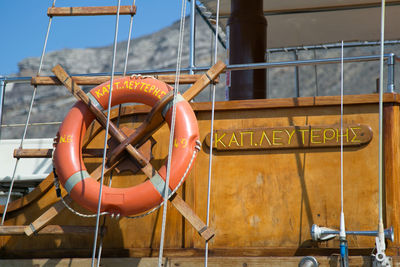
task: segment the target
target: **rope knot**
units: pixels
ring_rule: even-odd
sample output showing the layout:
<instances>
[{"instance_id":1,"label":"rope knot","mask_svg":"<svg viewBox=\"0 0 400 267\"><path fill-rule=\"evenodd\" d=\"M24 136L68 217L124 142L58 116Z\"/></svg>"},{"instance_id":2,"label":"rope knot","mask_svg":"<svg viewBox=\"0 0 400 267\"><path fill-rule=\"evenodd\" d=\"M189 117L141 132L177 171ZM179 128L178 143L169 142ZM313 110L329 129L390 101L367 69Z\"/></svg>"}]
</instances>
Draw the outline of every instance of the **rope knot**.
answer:
<instances>
[{"instance_id":1,"label":"rope knot","mask_svg":"<svg viewBox=\"0 0 400 267\"><path fill-rule=\"evenodd\" d=\"M201 149L201 144L200 140L196 140L195 142L196 144L195 148L198 153Z\"/></svg>"},{"instance_id":2,"label":"rope knot","mask_svg":"<svg viewBox=\"0 0 400 267\"><path fill-rule=\"evenodd\" d=\"M147 75L136 74L132 74L130 77L134 79L143 79L148 78L157 79L153 76Z\"/></svg>"}]
</instances>

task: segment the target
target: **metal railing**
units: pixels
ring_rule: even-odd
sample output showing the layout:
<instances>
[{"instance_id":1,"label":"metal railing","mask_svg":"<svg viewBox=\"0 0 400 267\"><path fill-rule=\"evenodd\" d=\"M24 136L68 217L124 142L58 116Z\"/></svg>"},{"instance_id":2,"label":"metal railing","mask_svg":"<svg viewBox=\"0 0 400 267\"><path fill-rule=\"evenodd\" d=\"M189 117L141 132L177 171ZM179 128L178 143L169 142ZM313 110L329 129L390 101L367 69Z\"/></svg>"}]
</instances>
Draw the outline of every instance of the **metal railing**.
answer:
<instances>
[{"instance_id":1,"label":"metal railing","mask_svg":"<svg viewBox=\"0 0 400 267\"><path fill-rule=\"evenodd\" d=\"M341 62L341 58L326 58L324 59L296 60L292 61L269 62L246 64L240 64L228 65L226 69L232 71L256 69L281 68L290 67L294 67L316 65L336 64ZM27 83L31 81L32 77L0 77L0 125L2 125L3 119L3 112L5 88L8 83ZM396 57L394 53L390 53L383 55L387 65L387 87L386 92L392 93L395 89L395 61ZM344 63L379 61L380 57L379 55L371 55L367 56L347 57L343 58ZM154 70L140 70L127 72L127 75L142 74L159 74L174 73L176 69L158 69ZM196 65L181 69L181 72L198 72L207 71L211 66L196 67ZM103 76L110 75L110 73L93 73L89 74L73 74L73 76ZM116 72L115 75L122 75L122 72ZM0 135L1 133L1 127L0 129Z\"/></svg>"}]
</instances>

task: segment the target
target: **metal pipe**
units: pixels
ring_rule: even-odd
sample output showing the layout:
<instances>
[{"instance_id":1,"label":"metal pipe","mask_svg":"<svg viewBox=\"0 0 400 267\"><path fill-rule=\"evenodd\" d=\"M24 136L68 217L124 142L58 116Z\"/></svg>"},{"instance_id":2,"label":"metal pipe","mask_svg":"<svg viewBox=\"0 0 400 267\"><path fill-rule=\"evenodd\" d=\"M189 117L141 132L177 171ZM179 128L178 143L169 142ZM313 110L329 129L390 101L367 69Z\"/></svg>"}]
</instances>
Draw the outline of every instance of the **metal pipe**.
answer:
<instances>
[{"instance_id":1,"label":"metal pipe","mask_svg":"<svg viewBox=\"0 0 400 267\"><path fill-rule=\"evenodd\" d=\"M2 130L1 130L3 122L3 112L4 100L5 90L6 84L3 78L1 79L0 80L0 139L1 141L1 136Z\"/></svg>"},{"instance_id":2,"label":"metal pipe","mask_svg":"<svg viewBox=\"0 0 400 267\"><path fill-rule=\"evenodd\" d=\"M327 44L315 45L303 46L299 46L280 48L271 48L266 50L267 53L284 52L286 52L294 50L309 50L326 49L339 48L341 47L341 43L331 43ZM348 48L352 47L369 46L376 46L380 45L380 42L372 42L368 41L366 42L352 42L344 43L344 47ZM385 41L384 44L387 45L391 45L400 44L400 40L391 40L389 41Z\"/></svg>"},{"instance_id":3,"label":"metal pipe","mask_svg":"<svg viewBox=\"0 0 400 267\"><path fill-rule=\"evenodd\" d=\"M319 225L314 224L311 228L311 236L314 241L325 241L333 238L339 235L340 231L333 229L317 226ZM346 231L346 235L352 235L371 236L378 236L379 232L377 231ZM394 232L393 227L391 227L384 230L384 234L385 238L393 242L394 240Z\"/></svg>"},{"instance_id":4,"label":"metal pipe","mask_svg":"<svg viewBox=\"0 0 400 267\"><path fill-rule=\"evenodd\" d=\"M392 93L394 92L395 88L394 70L395 64L395 55L394 53L390 53L388 58L387 61L388 69L387 80L388 78L387 92Z\"/></svg>"},{"instance_id":5,"label":"metal pipe","mask_svg":"<svg viewBox=\"0 0 400 267\"><path fill-rule=\"evenodd\" d=\"M52 125L59 125L63 122L38 122L36 123L28 123L28 126L35 126ZM18 127L22 127L26 125L24 122L24 124L20 123L16 124L1 124L1 120L0 123L0 128ZM1 128L0 130L1 132Z\"/></svg>"},{"instance_id":6,"label":"metal pipe","mask_svg":"<svg viewBox=\"0 0 400 267\"><path fill-rule=\"evenodd\" d=\"M318 65L340 63L341 58L327 58L325 59L318 59L306 60L294 61L272 62L255 63L241 64L236 64L228 65L226 69L235 71L236 70L256 69L269 68L278 68L298 66ZM127 75L140 74L158 74L173 73L177 71L174 69L160 69L156 70L146 70L130 71L126 73ZM353 62L363 62L379 60L380 56L374 55L369 56L347 57L343 59L346 63ZM8 83L23 83L31 81L32 77L5 77L4 81ZM101 73L79 74L71 74L71 76L110 76L110 72L105 72ZM206 71L212 66L203 66L201 67L194 67L193 70L195 72L202 71ZM190 68L182 68L180 72L189 72ZM385 54L384 57L386 59L390 58L393 54ZM115 72L115 75L123 75L123 72ZM392 56L395 58L395 55Z\"/></svg>"},{"instance_id":7,"label":"metal pipe","mask_svg":"<svg viewBox=\"0 0 400 267\"><path fill-rule=\"evenodd\" d=\"M239 70L255 69L272 68L279 68L299 66L319 65L340 63L341 58L327 58L325 59L318 59L304 60L294 61L272 62L255 63L241 64L236 64L228 65L226 69L234 71ZM365 62L379 60L381 56L377 55L372 55L370 56L348 57L343 59L345 63L356 62ZM160 74L173 73L177 71L174 69L160 69L156 70L145 70L131 71L127 72L127 75L142 74ZM4 81L8 83L24 83L30 81L33 77L5 77ZM110 76L110 72L106 72L102 73L80 74L73 74L70 76ZM195 72L206 71L212 66L204 66L200 67L194 67L193 70ZM385 60L389 59L393 54L385 54L384 56ZM183 68L179 71L184 72L189 72L190 68ZM123 75L123 72L115 72L115 75ZM395 55L392 56L395 58Z\"/></svg>"},{"instance_id":8,"label":"metal pipe","mask_svg":"<svg viewBox=\"0 0 400 267\"><path fill-rule=\"evenodd\" d=\"M210 22L208 18L198 6L196 4L196 10L213 33L215 36L216 31ZM220 44L221 44L224 49L226 49L226 45L225 41L224 41L219 33L218 34L218 40ZM228 30L227 31L228 33Z\"/></svg>"},{"instance_id":9,"label":"metal pipe","mask_svg":"<svg viewBox=\"0 0 400 267\"><path fill-rule=\"evenodd\" d=\"M193 68L195 67L195 28L196 24L195 17L195 13L196 1L194 0L190 0L190 26L189 53L189 74L194 74Z\"/></svg>"},{"instance_id":10,"label":"metal pipe","mask_svg":"<svg viewBox=\"0 0 400 267\"><path fill-rule=\"evenodd\" d=\"M299 76L299 67L297 66L295 66L295 73L294 71L295 79L294 77L295 81L295 97L300 97L300 93ZM294 58L297 62L298 60L298 55L296 50L292 51L294 52Z\"/></svg>"},{"instance_id":11,"label":"metal pipe","mask_svg":"<svg viewBox=\"0 0 400 267\"><path fill-rule=\"evenodd\" d=\"M302 60L296 61L274 62L270 62L266 63L266 62L261 63L241 64L228 65L226 69L234 71L236 70L255 69L282 67L304 66L313 65L332 64L341 62L341 58L325 58L327 59L322 59ZM358 62L375 61L380 59L380 55L373 55L369 56L349 57L342 58L345 63L354 62ZM386 54L384 56L386 60L391 54Z\"/></svg>"}]
</instances>

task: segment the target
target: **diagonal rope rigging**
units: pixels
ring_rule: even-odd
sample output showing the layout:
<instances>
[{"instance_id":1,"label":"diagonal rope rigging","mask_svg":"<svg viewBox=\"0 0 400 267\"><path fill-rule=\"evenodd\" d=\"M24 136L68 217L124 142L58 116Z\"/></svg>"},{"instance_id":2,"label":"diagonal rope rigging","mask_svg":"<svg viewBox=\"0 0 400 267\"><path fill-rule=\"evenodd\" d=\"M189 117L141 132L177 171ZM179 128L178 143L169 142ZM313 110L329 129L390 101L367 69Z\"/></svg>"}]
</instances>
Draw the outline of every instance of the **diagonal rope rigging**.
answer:
<instances>
[{"instance_id":1,"label":"diagonal rope rigging","mask_svg":"<svg viewBox=\"0 0 400 267\"><path fill-rule=\"evenodd\" d=\"M21 158L17 158L16 161L11 179L9 191L7 195L7 199L5 204L1 222L0 226L1 225L5 224L4 223L8 207L9 204L16 173L20 159ZM35 98L37 90L37 85L35 85L33 91L31 99L28 113L23 133L19 147L19 149L23 149L23 144L25 139L32 111ZM50 15L47 29L44 43L41 56L37 74L38 77L40 74L42 69L44 57L48 40L50 30L52 21L52 15L51 17ZM52 7L54 7L57 0L53 0Z\"/></svg>"},{"instance_id":2,"label":"diagonal rope rigging","mask_svg":"<svg viewBox=\"0 0 400 267\"><path fill-rule=\"evenodd\" d=\"M213 143L214 125L215 103L215 92L216 86L213 82L212 89L212 103L211 118L210 141L209 164L208 179L207 202L206 226L209 227L210 215L210 211L211 189L212 168L213 152ZM220 0L217 0L216 19L216 25L215 36L213 66L217 62L218 42L219 18L219 14ZM205 246L205 257L204 266L207 267L208 265L208 247L209 243L206 239Z\"/></svg>"},{"instance_id":3,"label":"diagonal rope rigging","mask_svg":"<svg viewBox=\"0 0 400 267\"><path fill-rule=\"evenodd\" d=\"M128 36L124 65L123 76L126 76L128 62L129 52L130 47L132 30L133 22L133 14L131 14L130 19L129 29ZM101 256L102 252L103 244L104 231L101 231L100 235L100 239L97 259L98 257L97 263L97 267L101 266L100 265ZM120 122L120 118L122 107L121 103L118 107L118 114L116 126L119 127ZM112 184L113 172L112 170L109 177L108 187L111 187ZM105 218L104 216L103 221L101 228L104 229L106 221L106 216ZM133 5L135 5L135 0L133 0L132 6Z\"/></svg>"},{"instance_id":4,"label":"diagonal rope rigging","mask_svg":"<svg viewBox=\"0 0 400 267\"><path fill-rule=\"evenodd\" d=\"M182 55L182 50L184 32L185 16L186 4L186 0L182 0L182 4L180 24L179 38L177 56L176 75L174 87L173 92L174 93L172 109L172 114L170 130L169 145L168 154L167 171L165 183L164 196L163 203L164 207L163 208L162 224L159 253L158 266L161 267L162 265L162 261L164 244L166 223L167 209L168 194L170 175L172 152L174 141L175 122L176 116L176 109L177 95L179 91L179 82L181 65Z\"/></svg>"},{"instance_id":5,"label":"diagonal rope rigging","mask_svg":"<svg viewBox=\"0 0 400 267\"><path fill-rule=\"evenodd\" d=\"M116 54L118 34L119 20L119 16L120 10L121 0L118 0L115 29L113 49L112 65L111 70L110 88L109 93L107 113L107 119L105 132L103 152L102 167L101 171L100 188L99 192L97 212L96 221L96 227L93 244L92 261L91 266L94 267L96 252L97 240L99 229L99 225L101 205L102 192L104 180L104 176L105 164L107 148L108 134L110 121L112 92L114 78L115 66Z\"/></svg>"}]
</instances>

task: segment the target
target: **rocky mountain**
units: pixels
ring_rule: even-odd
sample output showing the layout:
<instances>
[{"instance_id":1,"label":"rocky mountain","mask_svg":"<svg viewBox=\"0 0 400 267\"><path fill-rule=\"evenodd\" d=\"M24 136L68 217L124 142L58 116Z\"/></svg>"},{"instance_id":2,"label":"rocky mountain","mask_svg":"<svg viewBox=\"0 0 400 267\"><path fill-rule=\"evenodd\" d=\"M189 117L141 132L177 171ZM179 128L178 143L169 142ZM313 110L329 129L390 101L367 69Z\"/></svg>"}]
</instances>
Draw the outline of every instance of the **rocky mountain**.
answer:
<instances>
[{"instance_id":1,"label":"rocky mountain","mask_svg":"<svg viewBox=\"0 0 400 267\"><path fill-rule=\"evenodd\" d=\"M177 49L179 33L179 21L153 34L132 40L129 52L128 71L133 71L155 69L175 69L176 65ZM70 74L111 72L112 55L112 44L111 46L83 49L68 49L46 53L41 75L52 75L50 69L60 63ZM339 93L340 87L340 64L330 64L329 65L303 66L298 68L298 83L300 91L300 96L327 95L334 95ZM75 101L63 86L40 86L38 89L30 122L61 122L68 111ZM379 61L344 64L344 85L346 94L372 93L376 91L376 80L379 76ZM25 123L33 88L28 84L8 84L6 89L3 124L16 124ZM292 97L295 95L295 67L268 69L268 98ZM196 66L208 66L212 63L213 45L213 35L204 21L199 16L197 20L196 45ZM297 55L300 60L304 59L335 58L340 57L340 49L322 49L318 50L300 50ZM36 76L40 58L26 58L19 63L19 71L18 76ZM55 137L59 124L48 126L32 126L28 131L27 138L38 137ZM356 56L375 55L379 54L379 47L359 47L345 49L345 56ZM123 72L127 41L118 43L116 61L116 72ZM267 53L267 60L271 62L280 61L292 61L295 57L294 52ZM188 66L189 50L189 25L187 19L185 27L182 66ZM23 127L2 127L2 138L21 138ZM223 75L217 89L217 101L225 100L225 81ZM195 101L210 101L210 90L206 89ZM400 56L400 45L386 46L386 53L393 52ZM226 52L220 44L218 50L218 58L226 61ZM188 87L181 86L181 92Z\"/></svg>"},{"instance_id":2,"label":"rocky mountain","mask_svg":"<svg viewBox=\"0 0 400 267\"><path fill-rule=\"evenodd\" d=\"M176 69L179 32L179 21L172 25L157 32L131 41L128 59L128 71L132 71L156 69ZM100 73L107 73L111 72L113 46L82 49L67 49L46 53L44 59L41 75L52 75L51 70L55 65L60 64L71 74ZM63 86L39 86L37 92L30 121L32 123L49 121L56 122L62 121L69 109L76 101ZM6 89L3 124L25 124L33 89L29 84L8 84ZM196 35L196 66L209 66L212 61L213 35L206 24L199 16L196 26L199 34ZM27 58L18 63L19 70L18 77L36 76L40 58ZM51 126L31 126L26 137L54 137L59 126ZM118 42L117 49L115 72L123 72L126 51L127 41ZM189 22L187 18L185 26L184 42L182 54L182 66L188 66L189 58ZM21 138L23 127L2 128L2 138ZM197 97L197 101L204 101L209 99L209 92L204 92ZM224 60L225 52L219 44L219 59ZM222 78L220 88L223 89L224 80ZM188 87L181 86L181 92ZM83 90L90 90L89 86ZM224 92L219 99L223 99Z\"/></svg>"}]
</instances>

